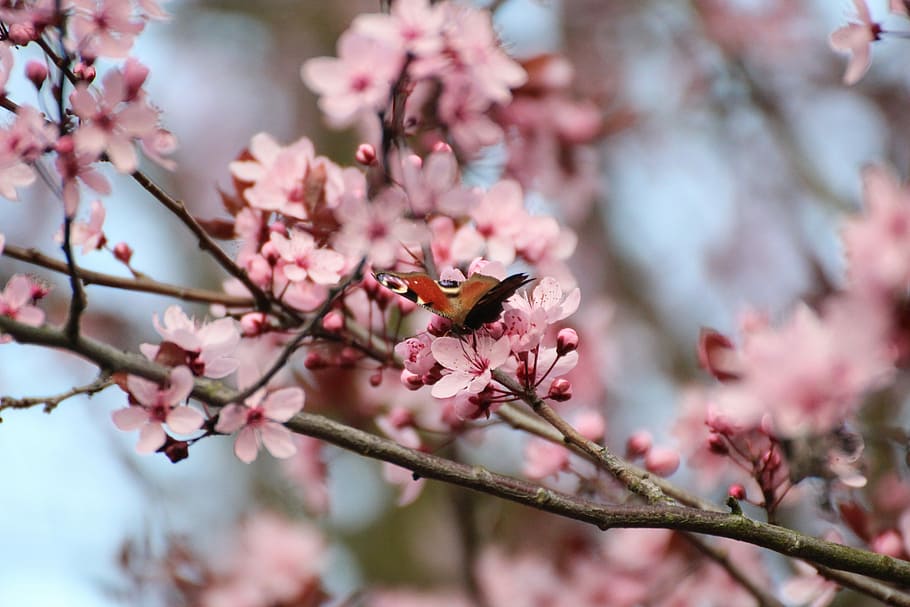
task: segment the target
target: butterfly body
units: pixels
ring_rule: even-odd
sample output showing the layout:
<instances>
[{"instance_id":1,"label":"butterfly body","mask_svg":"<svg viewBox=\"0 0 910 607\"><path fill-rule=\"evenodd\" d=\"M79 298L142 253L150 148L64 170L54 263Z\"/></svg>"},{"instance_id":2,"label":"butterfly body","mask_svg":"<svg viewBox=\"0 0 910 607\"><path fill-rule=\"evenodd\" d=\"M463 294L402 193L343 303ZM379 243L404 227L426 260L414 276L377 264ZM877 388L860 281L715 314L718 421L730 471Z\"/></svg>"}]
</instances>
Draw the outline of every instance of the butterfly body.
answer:
<instances>
[{"instance_id":1,"label":"butterfly body","mask_svg":"<svg viewBox=\"0 0 910 607\"><path fill-rule=\"evenodd\" d=\"M522 273L512 275L501 281L493 277L475 273L464 281L454 281L450 280L436 281L424 272L380 272L373 275L381 285L438 315L451 320L455 328L462 329L477 329L485 323L495 321L501 315L503 302L510 297L522 286L533 279Z\"/></svg>"}]
</instances>

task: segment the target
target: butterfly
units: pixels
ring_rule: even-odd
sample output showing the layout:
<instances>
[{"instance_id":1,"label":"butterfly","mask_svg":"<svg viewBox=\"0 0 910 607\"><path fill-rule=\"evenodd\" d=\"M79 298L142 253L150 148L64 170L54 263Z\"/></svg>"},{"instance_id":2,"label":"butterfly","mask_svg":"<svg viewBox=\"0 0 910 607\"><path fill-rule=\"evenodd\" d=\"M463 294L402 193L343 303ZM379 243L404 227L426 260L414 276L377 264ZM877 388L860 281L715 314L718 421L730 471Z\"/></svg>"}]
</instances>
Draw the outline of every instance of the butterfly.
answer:
<instances>
[{"instance_id":1,"label":"butterfly","mask_svg":"<svg viewBox=\"0 0 910 607\"><path fill-rule=\"evenodd\" d=\"M476 273L463 281L446 280L436 281L424 272L380 272L374 274L375 279L386 288L451 321L456 330L471 329L478 329L484 324L498 319L502 311L503 302L510 297L522 286L533 280L523 273L514 274L501 281L493 277Z\"/></svg>"}]
</instances>

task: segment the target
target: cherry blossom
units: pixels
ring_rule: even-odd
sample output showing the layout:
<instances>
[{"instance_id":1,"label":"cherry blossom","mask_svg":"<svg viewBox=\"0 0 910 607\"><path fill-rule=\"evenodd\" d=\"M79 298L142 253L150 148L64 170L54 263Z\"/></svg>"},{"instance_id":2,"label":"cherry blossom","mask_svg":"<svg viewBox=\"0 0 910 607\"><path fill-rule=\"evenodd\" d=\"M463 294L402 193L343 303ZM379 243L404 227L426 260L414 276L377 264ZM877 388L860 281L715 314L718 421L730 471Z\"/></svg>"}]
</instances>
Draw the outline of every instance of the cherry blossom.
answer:
<instances>
[{"instance_id":1,"label":"cherry blossom","mask_svg":"<svg viewBox=\"0 0 910 607\"><path fill-rule=\"evenodd\" d=\"M443 41L441 34L445 16L441 8L432 4L427 0L399 0L393 4L389 15L375 13L359 15L352 24L353 29L371 38L385 42L390 46L399 48L417 56L429 55L438 52L442 49Z\"/></svg>"},{"instance_id":2,"label":"cherry blossom","mask_svg":"<svg viewBox=\"0 0 910 607\"><path fill-rule=\"evenodd\" d=\"M237 369L239 362L234 355L240 341L240 335L235 322L229 318L223 318L207 323L200 324L187 316L180 307L175 305L168 308L165 312L162 325L156 312L153 318L154 326L165 342L169 342L181 350L181 364L188 364L195 374L215 378L222 378L232 373ZM158 356L161 347L150 344L143 344L139 347L147 357L153 360Z\"/></svg>"},{"instance_id":3,"label":"cherry blossom","mask_svg":"<svg viewBox=\"0 0 910 607\"><path fill-rule=\"evenodd\" d=\"M35 292L35 286L33 282L27 275L15 274L7 282L0 296L0 315L6 316L24 324L35 326L39 326L45 322L45 312L32 304ZM0 343L8 343L12 338L7 335L0 335Z\"/></svg>"},{"instance_id":4,"label":"cherry blossom","mask_svg":"<svg viewBox=\"0 0 910 607\"><path fill-rule=\"evenodd\" d=\"M135 38L144 29L144 22L133 20L133 3L120 0L69 0L68 4L74 11L69 21L68 36L68 47L73 51L78 51L84 58L92 60L98 57L124 58L131 48Z\"/></svg>"},{"instance_id":5,"label":"cherry blossom","mask_svg":"<svg viewBox=\"0 0 910 607\"><path fill-rule=\"evenodd\" d=\"M220 413L215 427L216 431L228 434L237 433L234 449L235 455L243 462L250 463L256 459L260 446L264 446L275 458L288 458L295 454L297 450L290 431L282 425L302 409L304 405L304 393L300 388L293 387L268 392L263 387L246 400L244 404L231 404L224 407Z\"/></svg>"},{"instance_id":6,"label":"cherry blossom","mask_svg":"<svg viewBox=\"0 0 910 607\"><path fill-rule=\"evenodd\" d=\"M138 166L138 158L134 146L134 140L140 140L158 131L158 112L147 104L143 96L136 96L122 71L114 69L107 72L104 78L102 92L93 92L87 85L81 85L69 96L73 111L83 121L73 135L77 153L85 153L96 159L102 152L107 154L114 166L122 173L132 173Z\"/></svg>"},{"instance_id":7,"label":"cherry blossom","mask_svg":"<svg viewBox=\"0 0 910 607\"><path fill-rule=\"evenodd\" d=\"M189 396L193 388L193 375L187 367L181 366L171 371L169 386L163 387L152 381L131 375L127 379L127 389L135 404L112 412L112 419L117 428L123 431L140 430L139 440L136 446L137 453L152 453L164 445L168 437L163 426L166 424L170 430L178 434L186 435L198 430L204 424L204 418L201 412L189 406L181 405Z\"/></svg>"},{"instance_id":8,"label":"cherry blossom","mask_svg":"<svg viewBox=\"0 0 910 607\"><path fill-rule=\"evenodd\" d=\"M311 59L303 65L301 72L304 81L309 87L320 95L319 106L334 126L348 126L363 112L372 112L380 110L389 102L391 84L398 78L404 58L401 50L355 31L349 30L338 39L338 58L326 57Z\"/></svg>"},{"instance_id":9,"label":"cherry blossom","mask_svg":"<svg viewBox=\"0 0 910 607\"><path fill-rule=\"evenodd\" d=\"M259 512L245 521L232 546L226 546L222 551L221 561L216 565L212 584L206 587L198 598L198 604L202 607L285 605L316 605L324 594L321 588L320 575L328 561L326 542L316 527L298 522L292 522L278 515L266 512Z\"/></svg>"},{"instance_id":10,"label":"cherry blossom","mask_svg":"<svg viewBox=\"0 0 910 607\"><path fill-rule=\"evenodd\" d=\"M284 263L280 267L287 279L293 282L300 282L308 279L313 282L322 285L336 284L339 280L346 263L343 255L331 249L317 248L314 238L308 233L301 230L293 230L288 238L274 231L270 237L270 243L274 246Z\"/></svg>"},{"instance_id":11,"label":"cherry blossom","mask_svg":"<svg viewBox=\"0 0 910 607\"><path fill-rule=\"evenodd\" d=\"M882 30L879 24L871 20L871 16L865 0L853 0L857 13L857 21L849 23L833 32L830 37L831 47L835 50L845 52L851 55L843 80L844 84L851 85L859 81L871 65L870 52L870 44L879 39Z\"/></svg>"},{"instance_id":12,"label":"cherry blossom","mask_svg":"<svg viewBox=\"0 0 910 607\"><path fill-rule=\"evenodd\" d=\"M82 245L82 254L103 248L106 242L106 238L103 231L103 226L106 213L105 208L100 200L94 200L91 204L91 214L88 222L77 221L72 223L71 228L71 244L78 246ZM63 242L62 228L57 237L58 242Z\"/></svg>"},{"instance_id":13,"label":"cherry blossom","mask_svg":"<svg viewBox=\"0 0 910 607\"><path fill-rule=\"evenodd\" d=\"M580 304L580 290L576 287L567 293L565 293L557 280L551 277L543 277L538 283L530 294L526 291L516 297L510 298L503 307L507 309L521 310L531 318L536 310L542 310L546 315L546 322L550 324L563 320L574 313Z\"/></svg>"},{"instance_id":14,"label":"cherry blossom","mask_svg":"<svg viewBox=\"0 0 910 607\"><path fill-rule=\"evenodd\" d=\"M400 171L400 180L407 195L407 201L413 213L418 216L437 211L446 215L459 216L467 214L480 200L480 195L476 190L465 187L461 182L457 158L449 146L441 146L423 159L416 155L406 155L402 161L393 164L396 173Z\"/></svg>"},{"instance_id":15,"label":"cherry blossom","mask_svg":"<svg viewBox=\"0 0 910 607\"><path fill-rule=\"evenodd\" d=\"M431 350L434 357L449 373L444 375L433 387L431 393L435 398L444 398L454 396L460 392L466 392L470 394L478 394L489 385L492 379L491 371L503 365L509 359L510 353L509 339L505 336L497 340L485 334L476 334L471 344L459 338L441 337L432 342Z\"/></svg>"}]
</instances>

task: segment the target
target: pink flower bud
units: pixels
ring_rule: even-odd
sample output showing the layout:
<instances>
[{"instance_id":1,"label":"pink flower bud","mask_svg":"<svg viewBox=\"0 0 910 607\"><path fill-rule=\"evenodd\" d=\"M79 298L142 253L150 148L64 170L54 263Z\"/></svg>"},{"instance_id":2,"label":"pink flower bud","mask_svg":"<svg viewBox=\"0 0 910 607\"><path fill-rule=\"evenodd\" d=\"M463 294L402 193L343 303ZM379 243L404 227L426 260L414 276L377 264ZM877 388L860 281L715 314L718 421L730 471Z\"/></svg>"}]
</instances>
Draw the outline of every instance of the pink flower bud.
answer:
<instances>
[{"instance_id":1,"label":"pink flower bud","mask_svg":"<svg viewBox=\"0 0 910 607\"><path fill-rule=\"evenodd\" d=\"M424 384L421 377L405 369L401 371L400 379L401 383L408 389L413 391L421 388Z\"/></svg>"},{"instance_id":2,"label":"pink flower bud","mask_svg":"<svg viewBox=\"0 0 910 607\"><path fill-rule=\"evenodd\" d=\"M113 249L113 253L116 259L123 263L129 265L133 251L127 243L123 242L118 242Z\"/></svg>"},{"instance_id":3,"label":"pink flower bud","mask_svg":"<svg viewBox=\"0 0 910 607\"><path fill-rule=\"evenodd\" d=\"M368 143L364 143L359 145L355 153L355 158L358 163L364 166L371 166L375 164L377 159L376 151L374 146Z\"/></svg>"},{"instance_id":4,"label":"pink flower bud","mask_svg":"<svg viewBox=\"0 0 910 607\"><path fill-rule=\"evenodd\" d=\"M25 72L26 76L32 83L36 89L40 89L48 75L48 68L44 62L36 60L30 60L26 65Z\"/></svg>"},{"instance_id":5,"label":"pink flower bud","mask_svg":"<svg viewBox=\"0 0 910 607\"><path fill-rule=\"evenodd\" d=\"M599 412L589 410L581 414L575 421L575 426L579 433L586 438L593 441L600 441L605 434L606 428L604 417Z\"/></svg>"},{"instance_id":6,"label":"pink flower bud","mask_svg":"<svg viewBox=\"0 0 910 607\"><path fill-rule=\"evenodd\" d=\"M319 352L310 351L305 358L304 363L305 368L312 370L316 370L323 369L329 366L328 362L325 359Z\"/></svg>"},{"instance_id":7,"label":"pink flower bud","mask_svg":"<svg viewBox=\"0 0 910 607\"><path fill-rule=\"evenodd\" d=\"M414 168L419 169L422 167L423 161L420 157L415 154L411 154L406 157L405 161L412 165Z\"/></svg>"},{"instance_id":8,"label":"pink flower bud","mask_svg":"<svg viewBox=\"0 0 910 607\"><path fill-rule=\"evenodd\" d=\"M680 462L680 456L677 450L663 447L652 447L645 458L645 466L647 470L659 476L665 477L671 475L678 469Z\"/></svg>"},{"instance_id":9,"label":"pink flower bud","mask_svg":"<svg viewBox=\"0 0 910 607\"><path fill-rule=\"evenodd\" d=\"M10 26L8 33L8 38L13 44L22 46L26 45L30 42L37 39L38 34L33 24L27 22L23 23L17 23Z\"/></svg>"},{"instance_id":10,"label":"pink flower bud","mask_svg":"<svg viewBox=\"0 0 910 607\"><path fill-rule=\"evenodd\" d=\"M363 358L363 354L357 349L350 347L344 347L338 355L338 362L339 366L347 368L353 367L355 364Z\"/></svg>"},{"instance_id":11,"label":"pink flower bud","mask_svg":"<svg viewBox=\"0 0 910 607\"><path fill-rule=\"evenodd\" d=\"M322 321L323 328L330 332L339 332L344 326L344 318L342 314L336 310L332 310L326 314Z\"/></svg>"},{"instance_id":12,"label":"pink flower bud","mask_svg":"<svg viewBox=\"0 0 910 607\"><path fill-rule=\"evenodd\" d=\"M563 402L572 398L572 387L570 382L563 378L556 378L551 384L547 396L547 398L551 399L557 402Z\"/></svg>"},{"instance_id":13,"label":"pink flower bud","mask_svg":"<svg viewBox=\"0 0 910 607\"><path fill-rule=\"evenodd\" d=\"M557 352L558 356L563 356L577 349L579 340L577 332L573 329L569 328L565 328L560 330L557 336Z\"/></svg>"},{"instance_id":14,"label":"pink flower bud","mask_svg":"<svg viewBox=\"0 0 910 607\"><path fill-rule=\"evenodd\" d=\"M381 385L383 377L382 371L378 369L378 371L370 375L369 382L372 387L377 387Z\"/></svg>"},{"instance_id":15,"label":"pink flower bud","mask_svg":"<svg viewBox=\"0 0 910 607\"><path fill-rule=\"evenodd\" d=\"M746 491L743 485L739 484L731 484L728 490L728 495L739 501L746 500Z\"/></svg>"},{"instance_id":16,"label":"pink flower bud","mask_svg":"<svg viewBox=\"0 0 910 607\"><path fill-rule=\"evenodd\" d=\"M243 315L240 320L240 325L243 336L252 337L259 335L267 325L267 318L265 314L260 312L252 312Z\"/></svg>"},{"instance_id":17,"label":"pink flower bud","mask_svg":"<svg viewBox=\"0 0 910 607\"><path fill-rule=\"evenodd\" d=\"M438 337L446 335L451 331L452 327L451 321L439 316L433 315L427 326L427 332L434 336Z\"/></svg>"},{"instance_id":18,"label":"pink flower bud","mask_svg":"<svg viewBox=\"0 0 910 607\"><path fill-rule=\"evenodd\" d=\"M75 146L72 136L66 135L58 139L55 145L55 149L58 154L64 155L73 153Z\"/></svg>"},{"instance_id":19,"label":"pink flower bud","mask_svg":"<svg viewBox=\"0 0 910 607\"><path fill-rule=\"evenodd\" d=\"M452 147L447 143L443 141L437 141L432 147L432 152L437 153L452 153Z\"/></svg>"},{"instance_id":20,"label":"pink flower bud","mask_svg":"<svg viewBox=\"0 0 910 607\"><path fill-rule=\"evenodd\" d=\"M631 458L641 457L647 454L651 448L653 443L652 435L646 430L639 430L631 435L628 439L626 445L626 455Z\"/></svg>"}]
</instances>

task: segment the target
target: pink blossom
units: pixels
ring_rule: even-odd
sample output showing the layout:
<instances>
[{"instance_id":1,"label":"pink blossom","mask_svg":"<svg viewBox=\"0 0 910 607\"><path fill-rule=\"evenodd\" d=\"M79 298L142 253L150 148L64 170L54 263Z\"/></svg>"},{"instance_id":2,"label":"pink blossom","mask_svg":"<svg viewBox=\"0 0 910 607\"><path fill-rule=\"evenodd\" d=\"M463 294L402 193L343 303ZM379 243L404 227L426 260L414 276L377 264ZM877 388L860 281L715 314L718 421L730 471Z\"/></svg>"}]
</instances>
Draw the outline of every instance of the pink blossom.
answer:
<instances>
[{"instance_id":1,"label":"pink blossom","mask_svg":"<svg viewBox=\"0 0 910 607\"><path fill-rule=\"evenodd\" d=\"M406 206L399 190L386 189L370 202L361 197L346 196L336 212L337 216L344 218L341 229L332 236L332 244L339 251L343 253L350 259L357 259L366 254L373 266L383 268L393 266L399 258L404 258L407 254L401 249L419 250L421 241L426 239L423 227L405 217Z\"/></svg>"},{"instance_id":2,"label":"pink blossom","mask_svg":"<svg viewBox=\"0 0 910 607\"><path fill-rule=\"evenodd\" d=\"M4 42L0 44L0 91L6 92L6 85L11 74L14 62L14 58L10 44Z\"/></svg>"},{"instance_id":3,"label":"pink blossom","mask_svg":"<svg viewBox=\"0 0 910 607\"><path fill-rule=\"evenodd\" d=\"M22 161L19 156L9 153L0 155L0 195L10 200L18 200L18 196L17 189L23 187L30 185L35 181L36 175L33 169Z\"/></svg>"},{"instance_id":4,"label":"pink blossom","mask_svg":"<svg viewBox=\"0 0 910 607\"><path fill-rule=\"evenodd\" d=\"M549 477L555 477L561 472L568 470L570 462L569 452L564 446L539 438L532 438L527 444L524 451L523 472L526 477L533 480L542 480Z\"/></svg>"},{"instance_id":5,"label":"pink blossom","mask_svg":"<svg viewBox=\"0 0 910 607\"><path fill-rule=\"evenodd\" d=\"M103 225L106 213L105 208L100 200L94 200L91 204L91 214L88 222L77 221L72 223L71 230L71 244L78 246L81 245L83 254L100 249L104 246L106 239L103 230ZM62 241L62 231L57 240Z\"/></svg>"},{"instance_id":6,"label":"pink blossom","mask_svg":"<svg viewBox=\"0 0 910 607\"><path fill-rule=\"evenodd\" d=\"M542 310L545 314L547 323L551 324L567 318L577 310L580 302L580 290L576 287L566 294L556 279L547 276L541 279L530 294L526 291L522 294L509 299L504 307L508 309L520 310L532 317L535 310Z\"/></svg>"},{"instance_id":7,"label":"pink blossom","mask_svg":"<svg viewBox=\"0 0 910 607\"><path fill-rule=\"evenodd\" d=\"M432 337L426 333L421 333L416 336L400 342L395 346L395 354L402 359L406 370L418 376L425 376L436 364L431 348L433 341Z\"/></svg>"},{"instance_id":8,"label":"pink blossom","mask_svg":"<svg viewBox=\"0 0 910 607\"><path fill-rule=\"evenodd\" d=\"M111 190L110 182L96 169L94 163L96 159L93 155L86 153L74 153L71 149L67 152L58 152L56 166L63 182L63 194L65 213L70 216L75 214L80 198L79 183L83 183L90 189L100 194L109 194ZM62 141L69 138L63 138Z\"/></svg>"},{"instance_id":9,"label":"pink blossom","mask_svg":"<svg viewBox=\"0 0 910 607\"><path fill-rule=\"evenodd\" d=\"M33 326L39 326L45 322L45 312L32 304L34 297L34 283L28 276L21 274L15 274L7 282L3 291L0 295L0 315L8 317L18 322ZM7 343L12 339L8 336L0 336L0 343Z\"/></svg>"},{"instance_id":10,"label":"pink blossom","mask_svg":"<svg viewBox=\"0 0 910 607\"><path fill-rule=\"evenodd\" d=\"M105 74L102 92L93 92L87 85L81 85L69 96L73 111L81 120L81 124L73 135L77 152L88 154L95 159L105 152L120 173L132 173L138 166L138 158L134 146L134 140L140 140L157 132L158 112L149 105L144 96L131 89L122 72L114 68Z\"/></svg>"},{"instance_id":11,"label":"pink blossom","mask_svg":"<svg viewBox=\"0 0 910 607\"><path fill-rule=\"evenodd\" d=\"M505 337L495 340L490 336L476 333L472 344L461 339L450 337L440 337L432 343L431 350L435 359L450 372L442 377L433 387L431 393L435 398L447 398L462 392L477 394L489 385L492 379L491 371L501 366L509 359L510 353L509 339Z\"/></svg>"},{"instance_id":12,"label":"pink blossom","mask_svg":"<svg viewBox=\"0 0 910 607\"><path fill-rule=\"evenodd\" d=\"M216 566L214 578L205 588L198 600L199 607L250 607L270 605L315 605L320 601L322 594L320 575L327 561L326 543L317 527L303 523L290 521L273 513L260 512L245 521L232 546L227 546L221 552L221 563Z\"/></svg>"},{"instance_id":13,"label":"pink blossom","mask_svg":"<svg viewBox=\"0 0 910 607\"><path fill-rule=\"evenodd\" d=\"M524 69L501 50L499 42L493 29L490 13L453 4L444 4L447 11L446 22L448 26L447 37L450 46L456 54L459 66L467 70L479 91L493 103L507 103L511 98L511 89L519 87L527 81L527 75Z\"/></svg>"},{"instance_id":14,"label":"pink blossom","mask_svg":"<svg viewBox=\"0 0 910 607\"><path fill-rule=\"evenodd\" d=\"M284 262L280 267L289 281L298 282L308 279L313 282L322 285L336 284L339 280L346 263L344 256L336 251L330 249L318 248L312 235L302 230L293 230L288 238L276 232L271 232L270 241Z\"/></svg>"},{"instance_id":15,"label":"pink blossom","mask_svg":"<svg viewBox=\"0 0 910 607\"><path fill-rule=\"evenodd\" d=\"M441 51L443 43L441 32L445 16L441 8L433 5L427 0L398 0L392 6L390 15L376 13L359 15L353 22L352 29L371 38L382 41L392 47L399 48L417 56L429 55Z\"/></svg>"},{"instance_id":16,"label":"pink blossom","mask_svg":"<svg viewBox=\"0 0 910 607\"><path fill-rule=\"evenodd\" d=\"M851 55L843 80L844 84L851 85L859 81L866 72L871 64L870 55L870 46L872 42L878 40L882 30L879 24L871 20L871 16L865 0L853 0L857 13L858 21L854 21L834 31L830 37L830 45L834 50L845 52Z\"/></svg>"},{"instance_id":17,"label":"pink blossom","mask_svg":"<svg viewBox=\"0 0 910 607\"><path fill-rule=\"evenodd\" d=\"M181 405L189 396L193 388L193 375L186 366L176 367L171 373L169 386L164 388L149 380L132 375L127 377L127 388L136 403L113 412L112 419L117 428L123 431L141 430L136 448L138 453L152 453L165 444L167 437L163 425L167 424L168 428L178 434L188 434L200 428L204 422L204 417L199 411L189 406Z\"/></svg>"},{"instance_id":18,"label":"pink blossom","mask_svg":"<svg viewBox=\"0 0 910 607\"><path fill-rule=\"evenodd\" d=\"M647 470L659 476L666 477L671 475L678 469L680 462L680 455L677 450L665 447L655 446L650 449L645 456L645 466Z\"/></svg>"},{"instance_id":19,"label":"pink blossom","mask_svg":"<svg viewBox=\"0 0 910 607\"><path fill-rule=\"evenodd\" d=\"M153 317L154 326L164 341L174 344L186 353L187 362L196 374L214 378L222 378L234 372L239 364L234 355L240 341L240 335L234 320L230 318L223 318L207 323L198 324L195 319L188 317L179 306L174 305L169 307L165 312L162 325L156 313ZM143 344L139 347L147 357L154 360L159 352L159 347L151 344Z\"/></svg>"},{"instance_id":20,"label":"pink blossom","mask_svg":"<svg viewBox=\"0 0 910 607\"><path fill-rule=\"evenodd\" d=\"M865 213L848 221L842 233L850 262L849 275L854 286L861 291L867 291L874 296L883 295L889 299L892 293L904 289L910 278L910 189L900 184L892 172L880 167L868 167L863 172Z\"/></svg>"},{"instance_id":21,"label":"pink blossom","mask_svg":"<svg viewBox=\"0 0 910 607\"><path fill-rule=\"evenodd\" d=\"M301 72L304 81L309 87L320 95L319 106L334 126L349 126L362 112L373 112L383 109L389 101L391 86L398 77L404 58L401 50L349 29L338 40L338 58L326 57L311 59L303 65Z\"/></svg>"},{"instance_id":22,"label":"pink blossom","mask_svg":"<svg viewBox=\"0 0 910 607\"><path fill-rule=\"evenodd\" d=\"M476 190L467 188L461 182L457 158L451 149L447 146L431 153L423 159L416 155L405 155L401 162L392 163L393 170L400 171L399 179L407 195L407 201L414 215L423 215L436 211L446 215L457 216L465 215L478 203L480 196Z\"/></svg>"},{"instance_id":23,"label":"pink blossom","mask_svg":"<svg viewBox=\"0 0 910 607\"><path fill-rule=\"evenodd\" d=\"M135 38L144 28L143 21L133 21L133 4L126 0L69 0L68 4L74 11L69 20L68 39L68 48L79 52L84 58L92 60L98 57L124 58L128 54Z\"/></svg>"},{"instance_id":24,"label":"pink blossom","mask_svg":"<svg viewBox=\"0 0 910 607\"><path fill-rule=\"evenodd\" d=\"M290 419L304 407L304 393L300 388L292 387L268 393L262 388L246 400L244 404L231 404L223 408L219 415L215 429L219 432L229 434L238 432L234 448L235 455L243 462L250 463L256 459L260 446L264 446L275 458L289 458L297 452L291 432L282 424Z\"/></svg>"},{"instance_id":25,"label":"pink blossom","mask_svg":"<svg viewBox=\"0 0 910 607\"><path fill-rule=\"evenodd\" d=\"M906 0L889 0L889 8L890 12L904 16L910 16L910 9Z\"/></svg>"},{"instance_id":26,"label":"pink blossom","mask_svg":"<svg viewBox=\"0 0 910 607\"><path fill-rule=\"evenodd\" d=\"M515 239L523 228L526 215L521 188L515 181L505 180L497 183L488 190L481 201L471 213L477 232L485 239L487 248L486 258L509 265L515 258Z\"/></svg>"},{"instance_id":27,"label":"pink blossom","mask_svg":"<svg viewBox=\"0 0 910 607\"><path fill-rule=\"evenodd\" d=\"M438 105L438 112L441 120L445 123L451 137L461 153L469 157L476 155L482 148L496 144L503 140L503 130L489 115L490 101L468 78L449 75Z\"/></svg>"}]
</instances>

